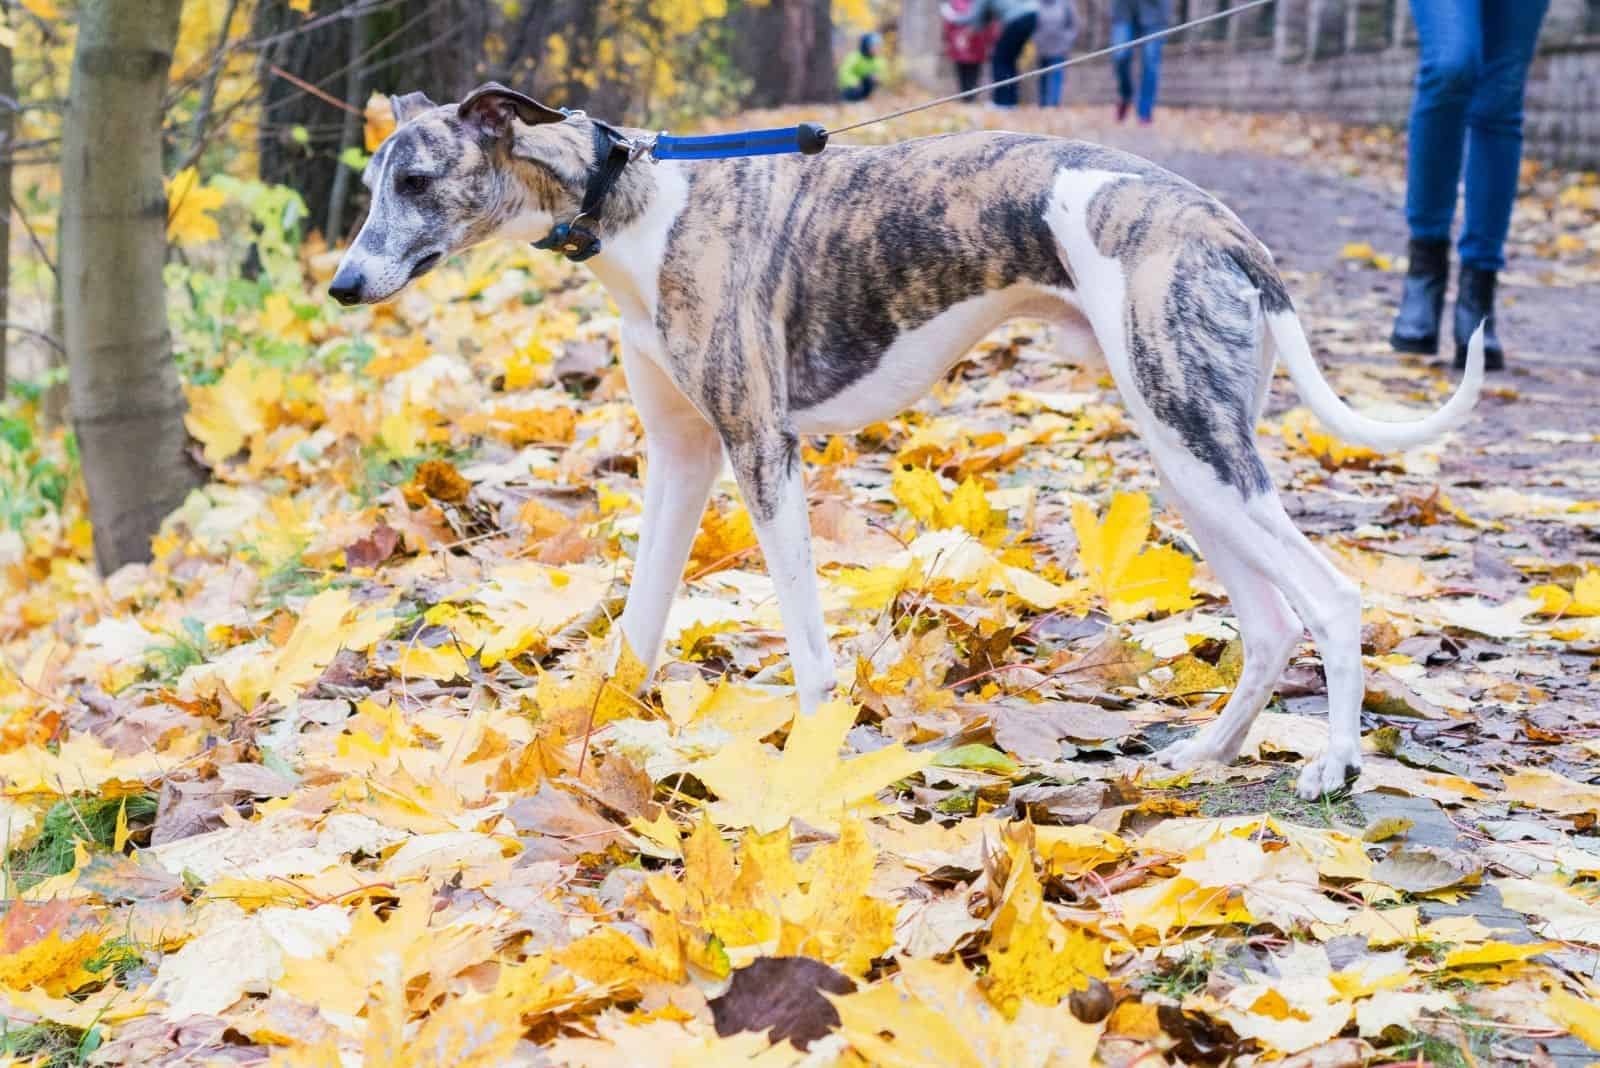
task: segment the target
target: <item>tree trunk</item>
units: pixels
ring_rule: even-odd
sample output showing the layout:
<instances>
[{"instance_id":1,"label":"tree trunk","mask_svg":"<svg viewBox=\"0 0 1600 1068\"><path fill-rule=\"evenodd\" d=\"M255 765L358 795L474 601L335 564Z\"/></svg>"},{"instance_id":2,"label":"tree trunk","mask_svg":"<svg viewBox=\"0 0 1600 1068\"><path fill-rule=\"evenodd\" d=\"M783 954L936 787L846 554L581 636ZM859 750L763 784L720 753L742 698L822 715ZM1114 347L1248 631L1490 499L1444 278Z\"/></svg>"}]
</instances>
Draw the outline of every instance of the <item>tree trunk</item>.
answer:
<instances>
[{"instance_id":1,"label":"tree trunk","mask_svg":"<svg viewBox=\"0 0 1600 1068\"><path fill-rule=\"evenodd\" d=\"M772 0L760 6L747 5L734 16L734 58L739 67L754 80L746 105L754 107L772 107L790 104L833 100L835 96L831 8L831 0Z\"/></svg>"},{"instance_id":2,"label":"tree trunk","mask_svg":"<svg viewBox=\"0 0 1600 1068\"><path fill-rule=\"evenodd\" d=\"M365 53L367 49L366 17L358 13L351 18L349 69L345 72L346 84L345 101L347 109L344 113L338 153L341 157L348 148L364 145L364 125L361 114L365 100L363 93ZM325 235L329 242L341 242L344 238L345 210L348 202L352 169L342 164L336 169L330 194Z\"/></svg>"},{"instance_id":3,"label":"tree trunk","mask_svg":"<svg viewBox=\"0 0 1600 1068\"><path fill-rule=\"evenodd\" d=\"M199 481L199 473L187 456L183 396L170 348L162 276L167 212L162 163L162 102L179 22L181 0L85 0L80 13L63 147L62 278L65 297L70 409L89 496L97 560L107 575L125 563L150 559L150 539L164 518Z\"/></svg>"}]
</instances>

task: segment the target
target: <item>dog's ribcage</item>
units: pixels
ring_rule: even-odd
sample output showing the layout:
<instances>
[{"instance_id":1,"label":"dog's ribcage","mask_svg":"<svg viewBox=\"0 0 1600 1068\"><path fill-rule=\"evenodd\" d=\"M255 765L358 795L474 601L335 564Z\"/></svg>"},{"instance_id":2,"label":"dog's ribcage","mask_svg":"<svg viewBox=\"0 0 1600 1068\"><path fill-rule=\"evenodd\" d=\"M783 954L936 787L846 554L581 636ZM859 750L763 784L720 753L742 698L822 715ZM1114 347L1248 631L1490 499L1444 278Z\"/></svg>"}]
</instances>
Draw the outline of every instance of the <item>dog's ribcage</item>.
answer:
<instances>
[{"instance_id":1,"label":"dog's ribcage","mask_svg":"<svg viewBox=\"0 0 1600 1068\"><path fill-rule=\"evenodd\" d=\"M1261 374L1256 291L1274 308L1287 303L1266 253L1226 209L1192 185L1140 159L1083 143L1015 134L965 134L866 149L832 149L819 159L766 158L687 167L688 195L670 230L661 268L656 323L668 368L679 387L724 433L749 434L752 421L774 419L801 431L844 431L890 416L917 400L976 341L1006 318L1028 315L1081 326L1078 286L1051 221L1063 211L1086 222L1100 250L1120 265L1128 284L1129 359L1146 402L1223 481L1253 490L1266 484L1252 441ZM1105 175L1093 189L1057 181L1063 174Z\"/></svg>"}]
</instances>

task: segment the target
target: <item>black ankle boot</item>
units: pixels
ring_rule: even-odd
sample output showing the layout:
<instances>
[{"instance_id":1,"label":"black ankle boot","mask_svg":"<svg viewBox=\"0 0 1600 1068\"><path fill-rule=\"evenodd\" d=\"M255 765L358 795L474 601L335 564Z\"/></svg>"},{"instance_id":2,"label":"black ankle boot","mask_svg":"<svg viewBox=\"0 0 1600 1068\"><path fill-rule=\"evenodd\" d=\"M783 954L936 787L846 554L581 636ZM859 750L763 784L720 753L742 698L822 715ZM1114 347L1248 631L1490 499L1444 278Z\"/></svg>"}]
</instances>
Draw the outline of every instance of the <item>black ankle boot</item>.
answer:
<instances>
[{"instance_id":1,"label":"black ankle boot","mask_svg":"<svg viewBox=\"0 0 1600 1068\"><path fill-rule=\"evenodd\" d=\"M1391 337L1392 347L1398 352L1428 354L1437 354L1444 299L1448 281L1449 241L1412 239L1409 244L1409 265L1397 316Z\"/></svg>"},{"instance_id":2,"label":"black ankle boot","mask_svg":"<svg viewBox=\"0 0 1600 1068\"><path fill-rule=\"evenodd\" d=\"M1470 267L1463 264L1459 272L1457 300L1454 316L1455 356L1454 364L1457 369L1465 368L1468 342L1481 321L1484 329L1485 369L1491 371L1504 370L1504 354L1496 334L1494 303L1497 272Z\"/></svg>"}]
</instances>

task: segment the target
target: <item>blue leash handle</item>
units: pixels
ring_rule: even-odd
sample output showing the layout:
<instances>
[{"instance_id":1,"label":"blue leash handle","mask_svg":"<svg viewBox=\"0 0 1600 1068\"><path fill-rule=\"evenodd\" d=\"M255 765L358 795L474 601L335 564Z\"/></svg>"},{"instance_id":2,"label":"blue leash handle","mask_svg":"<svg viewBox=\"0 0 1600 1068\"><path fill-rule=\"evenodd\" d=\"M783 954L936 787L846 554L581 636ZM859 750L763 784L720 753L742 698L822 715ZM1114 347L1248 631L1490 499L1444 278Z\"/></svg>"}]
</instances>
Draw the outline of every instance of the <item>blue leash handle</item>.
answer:
<instances>
[{"instance_id":1,"label":"blue leash handle","mask_svg":"<svg viewBox=\"0 0 1600 1068\"><path fill-rule=\"evenodd\" d=\"M828 132L816 123L803 123L793 127L726 134L686 137L661 134L654 143L651 153L657 160L703 160L794 153L814 155L826 147Z\"/></svg>"}]
</instances>

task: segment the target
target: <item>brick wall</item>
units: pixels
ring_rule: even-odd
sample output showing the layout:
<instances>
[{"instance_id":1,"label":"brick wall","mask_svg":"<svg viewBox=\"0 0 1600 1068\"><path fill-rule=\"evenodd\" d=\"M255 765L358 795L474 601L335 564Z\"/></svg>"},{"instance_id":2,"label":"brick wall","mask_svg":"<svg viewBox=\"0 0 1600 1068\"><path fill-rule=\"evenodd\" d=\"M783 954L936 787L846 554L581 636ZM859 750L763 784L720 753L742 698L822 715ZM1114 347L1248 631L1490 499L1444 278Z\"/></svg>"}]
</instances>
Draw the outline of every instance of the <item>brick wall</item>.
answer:
<instances>
[{"instance_id":1,"label":"brick wall","mask_svg":"<svg viewBox=\"0 0 1600 1068\"><path fill-rule=\"evenodd\" d=\"M1165 47L1160 99L1163 106L1198 106L1251 111L1296 111L1317 113L1353 123L1405 125L1416 65L1415 32L1407 0L1280 0L1275 4L1187 31L1168 40ZM1569 166L1600 167L1600 0L1552 0L1527 88L1526 154ZM928 40L937 56L937 0L905 0L900 44L910 76L931 86L948 84L949 75L929 59ZM1069 96L1072 101L1112 103L1115 91L1107 60L1069 71ZM1077 45L1080 53L1108 44L1108 0L1077 0L1085 29ZM1172 0L1178 22L1229 7L1229 0Z\"/></svg>"}]
</instances>

